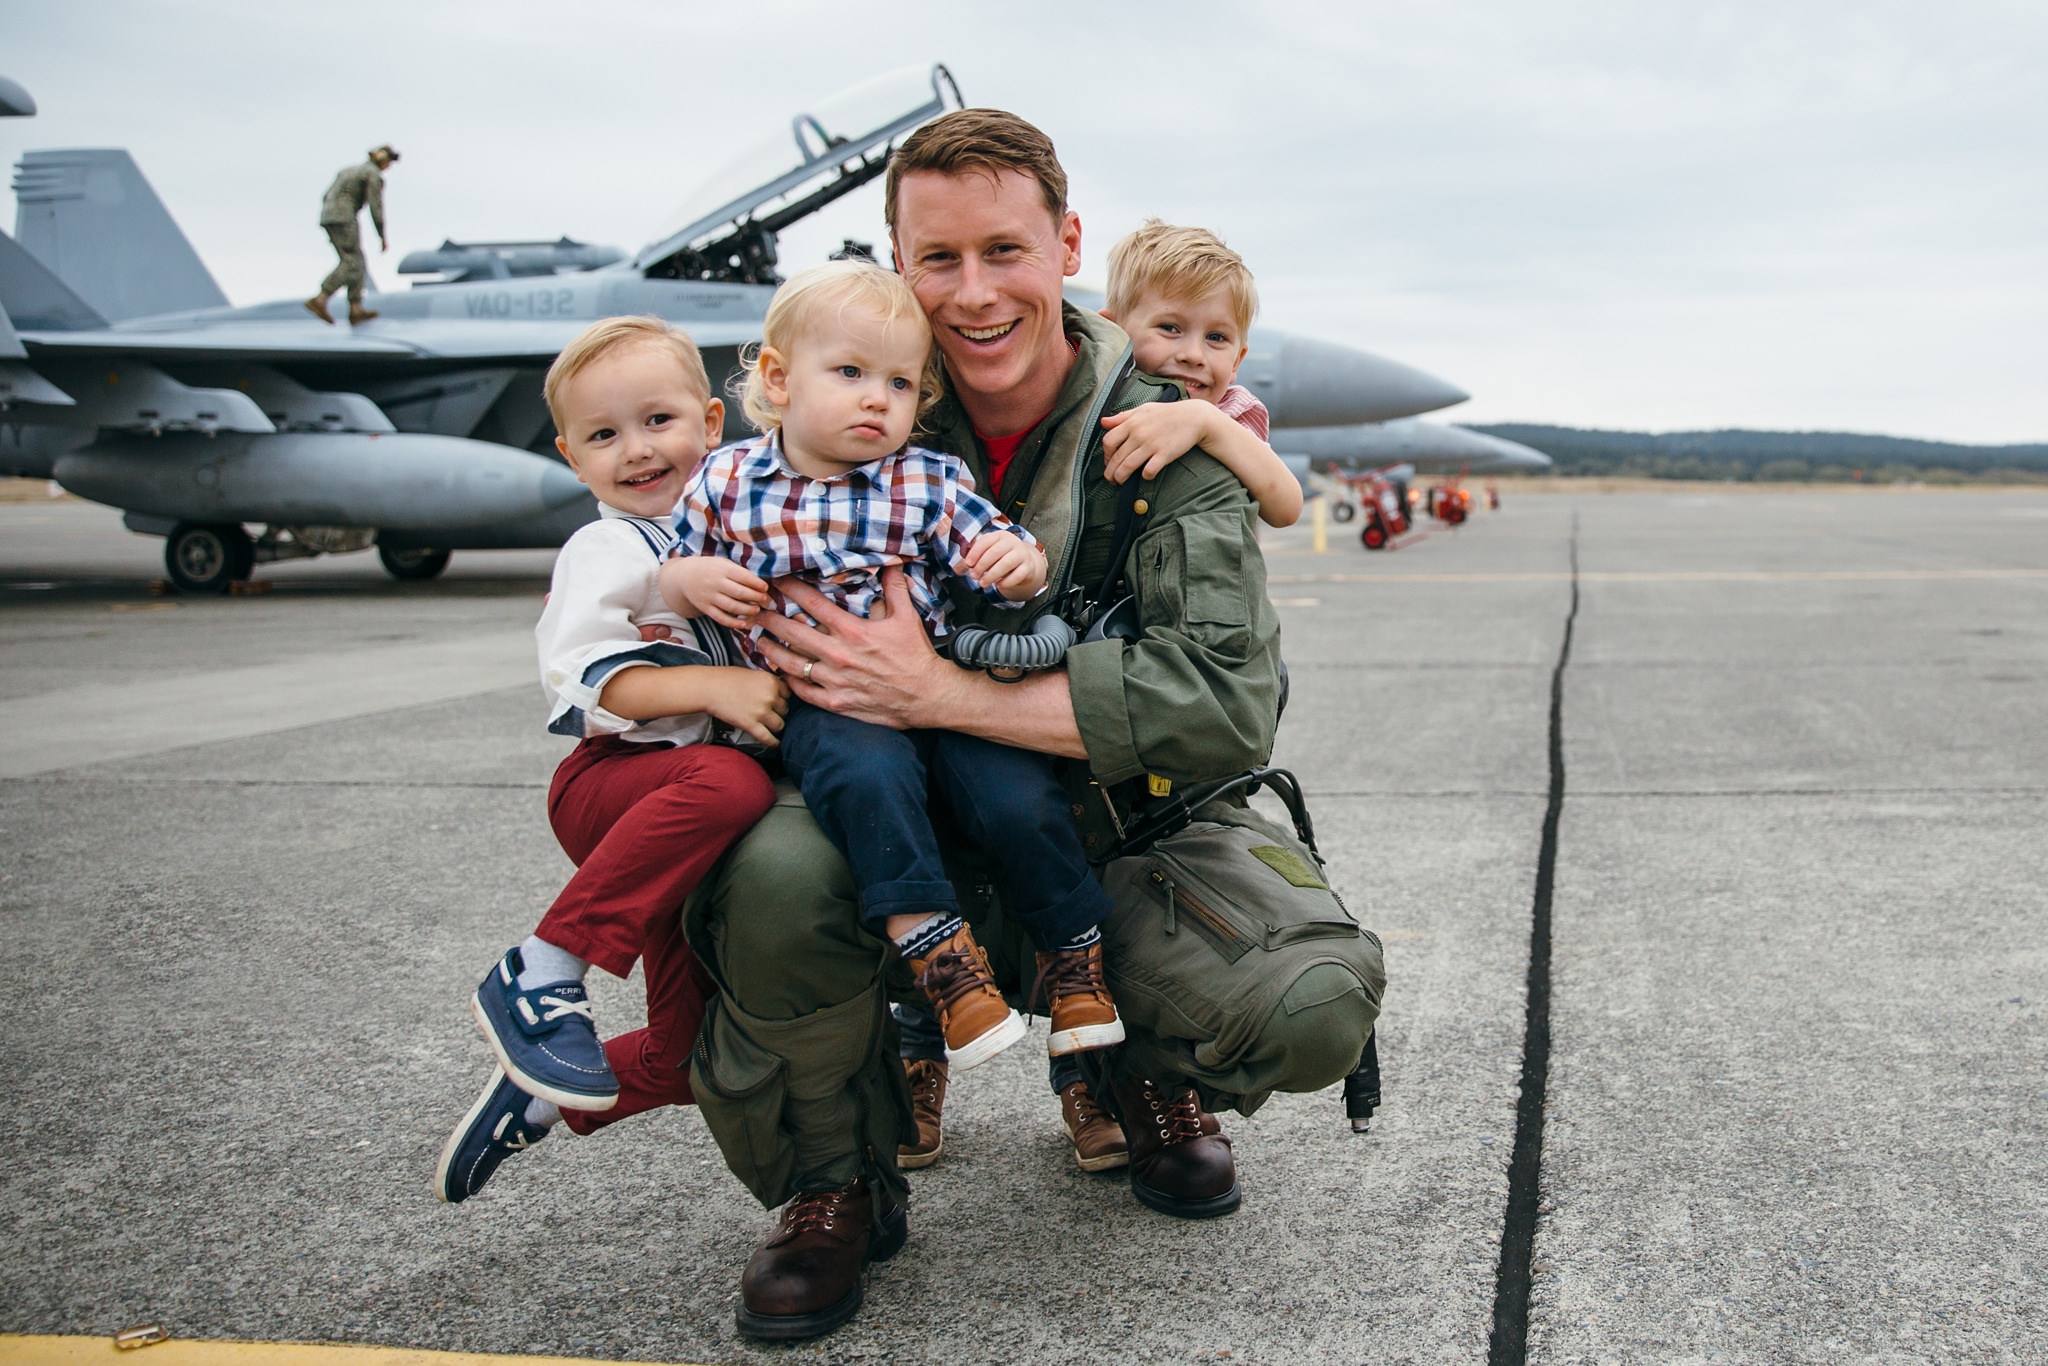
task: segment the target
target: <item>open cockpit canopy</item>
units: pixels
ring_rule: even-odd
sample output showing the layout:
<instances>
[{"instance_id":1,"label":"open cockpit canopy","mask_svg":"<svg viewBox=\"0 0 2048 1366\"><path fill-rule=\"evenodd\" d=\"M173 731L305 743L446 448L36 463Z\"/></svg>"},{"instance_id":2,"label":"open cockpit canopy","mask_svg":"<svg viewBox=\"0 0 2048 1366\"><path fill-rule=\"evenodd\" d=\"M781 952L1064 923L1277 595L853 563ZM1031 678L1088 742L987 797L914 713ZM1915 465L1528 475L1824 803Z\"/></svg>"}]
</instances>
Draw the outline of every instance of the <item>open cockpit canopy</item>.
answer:
<instances>
[{"instance_id":1,"label":"open cockpit canopy","mask_svg":"<svg viewBox=\"0 0 2048 1366\"><path fill-rule=\"evenodd\" d=\"M633 264L650 278L692 279L777 285L777 233L881 175L894 148L915 129L946 111L963 107L957 87L944 65L906 67L865 81L796 116L713 174L672 219L677 226L638 254Z\"/></svg>"}]
</instances>

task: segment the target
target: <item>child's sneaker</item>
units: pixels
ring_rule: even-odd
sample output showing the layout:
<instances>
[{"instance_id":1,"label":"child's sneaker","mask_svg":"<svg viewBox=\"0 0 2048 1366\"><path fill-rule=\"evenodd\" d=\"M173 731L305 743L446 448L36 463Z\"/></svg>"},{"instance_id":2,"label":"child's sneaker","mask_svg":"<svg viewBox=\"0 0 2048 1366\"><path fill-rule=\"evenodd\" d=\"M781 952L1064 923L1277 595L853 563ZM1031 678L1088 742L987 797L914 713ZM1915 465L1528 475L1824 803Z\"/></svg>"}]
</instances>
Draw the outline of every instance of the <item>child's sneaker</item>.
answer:
<instances>
[{"instance_id":1,"label":"child's sneaker","mask_svg":"<svg viewBox=\"0 0 2048 1366\"><path fill-rule=\"evenodd\" d=\"M444 1144L434 1177L434 1193L445 1203L458 1203L479 1191L505 1159L530 1147L547 1136L548 1127L528 1124L524 1117L530 1098L501 1072L494 1072L480 1096Z\"/></svg>"},{"instance_id":2,"label":"child's sneaker","mask_svg":"<svg viewBox=\"0 0 2048 1366\"><path fill-rule=\"evenodd\" d=\"M511 949L480 985L471 1003L477 1024L507 1074L526 1093L568 1109L603 1112L615 1106L620 1091L595 1030L584 984L571 979L521 990L517 981L524 964L519 948Z\"/></svg>"},{"instance_id":3,"label":"child's sneaker","mask_svg":"<svg viewBox=\"0 0 2048 1366\"><path fill-rule=\"evenodd\" d=\"M1055 1056L1110 1047L1125 1040L1125 1027L1118 1014L1103 975L1102 945L1099 939L1085 948L1037 953L1038 986L1049 998L1051 1029L1047 1052Z\"/></svg>"},{"instance_id":4,"label":"child's sneaker","mask_svg":"<svg viewBox=\"0 0 2048 1366\"><path fill-rule=\"evenodd\" d=\"M1027 1030L1021 1017L1011 1009L994 983L986 952L976 941L964 923L954 935L934 946L926 956L908 960L916 980L930 1001L946 1041L946 1059L952 1069L966 1070L986 1061L1022 1038Z\"/></svg>"}]
</instances>

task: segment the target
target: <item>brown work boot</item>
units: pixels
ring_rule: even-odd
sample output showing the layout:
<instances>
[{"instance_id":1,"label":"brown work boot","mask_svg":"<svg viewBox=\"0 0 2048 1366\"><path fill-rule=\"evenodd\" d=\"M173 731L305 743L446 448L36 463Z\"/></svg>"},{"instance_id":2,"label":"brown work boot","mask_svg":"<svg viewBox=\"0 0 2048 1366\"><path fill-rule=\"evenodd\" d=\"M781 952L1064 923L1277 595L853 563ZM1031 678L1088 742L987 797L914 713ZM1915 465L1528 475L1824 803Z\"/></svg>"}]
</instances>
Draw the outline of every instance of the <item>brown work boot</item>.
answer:
<instances>
[{"instance_id":1,"label":"brown work boot","mask_svg":"<svg viewBox=\"0 0 2048 1366\"><path fill-rule=\"evenodd\" d=\"M315 296L304 301L303 305L305 309L323 322L332 325L335 320L328 310L326 296Z\"/></svg>"},{"instance_id":2,"label":"brown work boot","mask_svg":"<svg viewBox=\"0 0 2048 1366\"><path fill-rule=\"evenodd\" d=\"M1077 1165L1084 1171L1095 1172L1127 1165L1129 1159L1129 1148L1121 1128L1094 1099L1085 1082L1076 1081L1059 1092L1063 1122L1072 1144Z\"/></svg>"},{"instance_id":3,"label":"brown work boot","mask_svg":"<svg viewBox=\"0 0 2048 1366\"><path fill-rule=\"evenodd\" d=\"M994 982L986 951L974 941L971 930L964 924L953 936L934 947L928 956L909 960L914 976L930 1002L946 1041L946 1062L963 1071L983 1063L1022 1038L1027 1030L1021 1017L1011 1009Z\"/></svg>"},{"instance_id":4,"label":"brown work boot","mask_svg":"<svg viewBox=\"0 0 2048 1366\"><path fill-rule=\"evenodd\" d=\"M893 1257L907 1239L907 1216L900 1202L886 1208L876 1229L870 1186L865 1178L857 1178L841 1189L797 1194L783 1209L775 1231L752 1253L741 1278L742 1301L735 1314L741 1334L763 1340L795 1340L824 1334L848 1321L861 1306L864 1264Z\"/></svg>"},{"instance_id":5,"label":"brown work boot","mask_svg":"<svg viewBox=\"0 0 2048 1366\"><path fill-rule=\"evenodd\" d=\"M352 325L358 325L381 316L379 311L364 308L358 304L351 303L348 319Z\"/></svg>"},{"instance_id":6,"label":"brown work boot","mask_svg":"<svg viewBox=\"0 0 2048 1366\"><path fill-rule=\"evenodd\" d=\"M1051 1029L1047 1052L1055 1056L1114 1046L1125 1039L1125 1029L1106 985L1103 973L1102 945L1099 940L1086 948L1037 953L1038 977L1032 996L1036 1000L1042 990L1049 1003Z\"/></svg>"},{"instance_id":7,"label":"brown work boot","mask_svg":"<svg viewBox=\"0 0 2048 1366\"><path fill-rule=\"evenodd\" d=\"M1214 1117L1203 1111L1191 1086L1170 1094L1150 1080L1132 1079L1116 1086L1113 1093L1129 1147L1131 1187L1140 1202L1163 1213L1186 1218L1212 1217L1233 1212L1241 1201L1230 1140Z\"/></svg>"},{"instance_id":8,"label":"brown work boot","mask_svg":"<svg viewBox=\"0 0 2048 1366\"><path fill-rule=\"evenodd\" d=\"M903 1062L910 1091L917 1132L916 1143L900 1145L898 1151L898 1167L906 1170L923 1168L934 1164L942 1154L942 1110L948 1082L948 1065L944 1060L924 1059L908 1059Z\"/></svg>"}]
</instances>

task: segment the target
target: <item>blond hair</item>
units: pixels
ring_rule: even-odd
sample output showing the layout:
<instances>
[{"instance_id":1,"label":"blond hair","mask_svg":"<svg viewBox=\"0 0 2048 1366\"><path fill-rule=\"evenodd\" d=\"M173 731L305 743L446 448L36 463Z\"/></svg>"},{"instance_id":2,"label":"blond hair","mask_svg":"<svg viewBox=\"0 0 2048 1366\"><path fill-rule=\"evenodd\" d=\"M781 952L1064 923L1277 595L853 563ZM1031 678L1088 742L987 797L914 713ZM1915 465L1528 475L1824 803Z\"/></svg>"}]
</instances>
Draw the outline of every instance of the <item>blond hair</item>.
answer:
<instances>
[{"instance_id":1,"label":"blond hair","mask_svg":"<svg viewBox=\"0 0 2048 1366\"><path fill-rule=\"evenodd\" d=\"M567 437L559 404L564 386L599 360L631 347L649 346L669 352L682 370L686 381L699 400L708 405L712 397L711 386L701 354L691 337L681 329L653 316L627 316L604 319L592 324L569 343L551 364L544 381L544 398L559 435Z\"/></svg>"},{"instance_id":2,"label":"blond hair","mask_svg":"<svg viewBox=\"0 0 2048 1366\"><path fill-rule=\"evenodd\" d=\"M1167 225L1155 217L1114 245L1108 255L1109 280L1105 312L1123 319L1141 299L1154 296L1169 300L1192 301L1225 290L1240 331L1248 331L1259 307L1254 277L1241 257L1207 229Z\"/></svg>"},{"instance_id":3,"label":"blond hair","mask_svg":"<svg viewBox=\"0 0 2048 1366\"><path fill-rule=\"evenodd\" d=\"M1067 210L1068 181L1050 140L1040 129L1010 112L987 108L971 108L951 112L919 128L890 156L885 181L885 224L895 231L899 188L903 175L919 172L934 172L951 177L975 172L993 178L1005 171L1018 171L1034 180L1055 223L1062 221Z\"/></svg>"},{"instance_id":4,"label":"blond hair","mask_svg":"<svg viewBox=\"0 0 2048 1366\"><path fill-rule=\"evenodd\" d=\"M886 326L906 320L923 340L925 358L920 374L918 412L921 416L938 398L940 381L929 322L910 287L899 276L868 261L843 260L802 270L776 292L763 319L761 343L741 351L742 371L736 382L736 398L745 417L764 433L783 424L783 412L768 401L760 371L760 351L770 348L786 360L800 340L836 323L851 308L869 312Z\"/></svg>"}]
</instances>

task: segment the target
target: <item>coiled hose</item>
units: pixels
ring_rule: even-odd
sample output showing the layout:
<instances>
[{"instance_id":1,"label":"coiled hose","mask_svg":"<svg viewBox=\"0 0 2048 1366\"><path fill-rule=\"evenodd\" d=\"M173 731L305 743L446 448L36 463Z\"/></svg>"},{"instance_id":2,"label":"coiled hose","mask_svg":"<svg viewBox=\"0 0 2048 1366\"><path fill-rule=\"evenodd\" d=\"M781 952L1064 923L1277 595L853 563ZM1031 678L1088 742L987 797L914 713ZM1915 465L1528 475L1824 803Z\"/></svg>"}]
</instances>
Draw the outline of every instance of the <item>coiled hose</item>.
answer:
<instances>
[{"instance_id":1,"label":"coiled hose","mask_svg":"<svg viewBox=\"0 0 2048 1366\"><path fill-rule=\"evenodd\" d=\"M964 668L989 670L993 676L1009 682L1027 672L1059 666L1078 637L1072 627L1050 611L1037 620L1028 634L1002 634L977 625L964 626L948 641L951 658Z\"/></svg>"}]
</instances>

